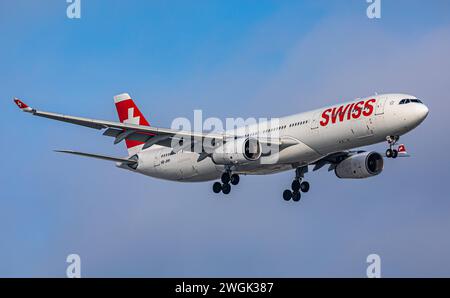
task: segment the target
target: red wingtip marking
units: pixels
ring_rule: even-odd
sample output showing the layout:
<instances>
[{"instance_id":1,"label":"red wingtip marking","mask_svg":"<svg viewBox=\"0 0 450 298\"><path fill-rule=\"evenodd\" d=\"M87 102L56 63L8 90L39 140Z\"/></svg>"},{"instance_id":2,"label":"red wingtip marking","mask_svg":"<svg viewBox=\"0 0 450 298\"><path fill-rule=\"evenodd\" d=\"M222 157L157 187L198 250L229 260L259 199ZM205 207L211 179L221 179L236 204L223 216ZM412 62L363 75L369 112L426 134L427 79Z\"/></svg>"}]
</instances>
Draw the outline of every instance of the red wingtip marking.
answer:
<instances>
[{"instance_id":1,"label":"red wingtip marking","mask_svg":"<svg viewBox=\"0 0 450 298\"><path fill-rule=\"evenodd\" d=\"M27 105L20 100L16 98L15 97L14 101L17 106L21 109L29 108L28 107L28 105Z\"/></svg>"}]
</instances>

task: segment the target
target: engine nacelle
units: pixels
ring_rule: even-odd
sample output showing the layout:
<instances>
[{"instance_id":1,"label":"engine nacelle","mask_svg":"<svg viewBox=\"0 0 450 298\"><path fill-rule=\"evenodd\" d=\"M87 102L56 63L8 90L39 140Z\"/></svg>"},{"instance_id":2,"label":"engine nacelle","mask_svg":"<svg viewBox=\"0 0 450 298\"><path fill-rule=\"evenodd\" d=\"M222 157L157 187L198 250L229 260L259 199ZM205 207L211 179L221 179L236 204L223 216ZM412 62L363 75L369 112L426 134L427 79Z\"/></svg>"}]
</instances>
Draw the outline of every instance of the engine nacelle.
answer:
<instances>
[{"instance_id":1,"label":"engine nacelle","mask_svg":"<svg viewBox=\"0 0 450 298\"><path fill-rule=\"evenodd\" d=\"M262 148L260 143L257 139L249 138L239 138L234 140L226 142L225 144L215 150L215 151L212 155L212 160L217 164L226 165L243 163L247 163L257 161L261 156L262 152Z\"/></svg>"},{"instance_id":2,"label":"engine nacelle","mask_svg":"<svg viewBox=\"0 0 450 298\"><path fill-rule=\"evenodd\" d=\"M365 152L363 153L356 154L349 157L338 164L335 169L335 173L338 178L345 179L359 179L366 178L378 175L382 172L384 166L384 162L383 158L379 153L375 152Z\"/></svg>"}]
</instances>

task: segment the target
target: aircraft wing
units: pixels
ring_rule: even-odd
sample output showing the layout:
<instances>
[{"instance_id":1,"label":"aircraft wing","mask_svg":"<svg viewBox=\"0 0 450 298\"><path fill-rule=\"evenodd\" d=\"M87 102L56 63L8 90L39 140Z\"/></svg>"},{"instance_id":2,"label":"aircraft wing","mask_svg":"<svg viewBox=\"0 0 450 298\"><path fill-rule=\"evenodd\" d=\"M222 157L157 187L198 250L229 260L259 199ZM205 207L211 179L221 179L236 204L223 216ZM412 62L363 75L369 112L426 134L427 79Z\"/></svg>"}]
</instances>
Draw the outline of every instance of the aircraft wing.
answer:
<instances>
[{"instance_id":1,"label":"aircraft wing","mask_svg":"<svg viewBox=\"0 0 450 298\"><path fill-rule=\"evenodd\" d=\"M203 145L202 148L207 144L215 144L224 142L235 137L231 135L212 133L203 133L162 128L138 125L134 124L109 121L86 118L61 114L49 112L41 111L30 107L18 98L14 98L15 104L23 111L33 115L87 127L99 130L105 130L103 135L115 138L114 144L117 144L124 140L132 140L139 141L144 143L143 149L148 148L155 144L171 148L173 140L178 142L182 141L185 142L190 140L190 146L197 142L201 141ZM261 143L265 143L278 144L283 147L295 145L290 139L279 139L275 140L260 140Z\"/></svg>"},{"instance_id":2,"label":"aircraft wing","mask_svg":"<svg viewBox=\"0 0 450 298\"><path fill-rule=\"evenodd\" d=\"M14 101L21 110L32 114L32 115L83 126L99 130L105 130L104 135L116 138L114 143L116 144L126 139L140 141L146 143L144 149L152 145L157 144L170 147L171 140L172 138L183 139L191 138L203 140L207 138L211 140L222 140L225 136L222 134L206 134L187 131L169 129L131 124L86 118L60 114L50 112L40 111L30 107L20 100L14 97Z\"/></svg>"},{"instance_id":3,"label":"aircraft wing","mask_svg":"<svg viewBox=\"0 0 450 298\"><path fill-rule=\"evenodd\" d=\"M55 150L55 152L75 155L93 158L117 162L130 165L134 165L138 162L137 161L133 159L121 158L114 157L103 155L88 153L75 151L69 150Z\"/></svg>"},{"instance_id":4,"label":"aircraft wing","mask_svg":"<svg viewBox=\"0 0 450 298\"><path fill-rule=\"evenodd\" d=\"M354 154L364 152L362 151L355 152L347 151L341 151L343 152L338 152L330 154L315 162L314 165L313 171L316 171L328 164L330 165L327 171L331 171L335 169L336 165L351 155Z\"/></svg>"}]
</instances>

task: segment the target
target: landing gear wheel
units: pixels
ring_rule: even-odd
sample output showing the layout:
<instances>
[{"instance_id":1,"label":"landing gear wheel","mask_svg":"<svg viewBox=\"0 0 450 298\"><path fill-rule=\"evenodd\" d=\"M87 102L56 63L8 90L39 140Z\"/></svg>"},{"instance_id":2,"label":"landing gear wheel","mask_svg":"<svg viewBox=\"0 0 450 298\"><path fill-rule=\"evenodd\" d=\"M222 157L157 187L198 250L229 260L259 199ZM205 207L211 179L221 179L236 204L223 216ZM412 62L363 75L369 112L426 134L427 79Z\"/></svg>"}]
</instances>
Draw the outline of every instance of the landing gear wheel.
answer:
<instances>
[{"instance_id":1,"label":"landing gear wheel","mask_svg":"<svg viewBox=\"0 0 450 298\"><path fill-rule=\"evenodd\" d=\"M238 185L240 180L240 179L239 175L235 174L232 174L230 180L232 185Z\"/></svg>"},{"instance_id":2,"label":"landing gear wheel","mask_svg":"<svg viewBox=\"0 0 450 298\"><path fill-rule=\"evenodd\" d=\"M230 193L231 189L231 188L230 184L226 183L225 182L222 186L222 190L223 194L227 194L226 195Z\"/></svg>"},{"instance_id":3,"label":"landing gear wheel","mask_svg":"<svg viewBox=\"0 0 450 298\"><path fill-rule=\"evenodd\" d=\"M299 192L295 192L292 194L292 198L294 202L296 202L300 201L301 197L301 193Z\"/></svg>"},{"instance_id":4,"label":"landing gear wheel","mask_svg":"<svg viewBox=\"0 0 450 298\"><path fill-rule=\"evenodd\" d=\"M389 158L397 158L398 154L398 150L394 149L393 149L400 138L399 136L388 136L386 139L389 145L389 149L387 150L386 151L386 157Z\"/></svg>"},{"instance_id":5,"label":"landing gear wheel","mask_svg":"<svg viewBox=\"0 0 450 298\"><path fill-rule=\"evenodd\" d=\"M230 179L230 174L228 172L224 172L221 177L221 179L222 183L227 184L229 183L231 178Z\"/></svg>"},{"instance_id":6,"label":"landing gear wheel","mask_svg":"<svg viewBox=\"0 0 450 298\"><path fill-rule=\"evenodd\" d=\"M286 202L287 201L291 200L292 196L292 192L289 190L285 190L283 193L283 198Z\"/></svg>"},{"instance_id":7,"label":"landing gear wheel","mask_svg":"<svg viewBox=\"0 0 450 298\"><path fill-rule=\"evenodd\" d=\"M307 193L308 192L310 188L310 184L307 182L305 181L301 183L300 186L300 190L305 193Z\"/></svg>"},{"instance_id":8,"label":"landing gear wheel","mask_svg":"<svg viewBox=\"0 0 450 298\"><path fill-rule=\"evenodd\" d=\"M398 157L398 151L394 149L393 151L392 149L392 154L393 152L392 157L393 159L394 157L394 159Z\"/></svg>"},{"instance_id":9,"label":"landing gear wheel","mask_svg":"<svg viewBox=\"0 0 450 298\"><path fill-rule=\"evenodd\" d=\"M300 181L296 179L296 180L293 181L291 187L293 192L297 192L299 191L301 186Z\"/></svg>"},{"instance_id":10,"label":"landing gear wheel","mask_svg":"<svg viewBox=\"0 0 450 298\"><path fill-rule=\"evenodd\" d=\"M215 182L213 185L213 192L217 194L221 192L222 190L222 184L218 182Z\"/></svg>"},{"instance_id":11,"label":"landing gear wheel","mask_svg":"<svg viewBox=\"0 0 450 298\"><path fill-rule=\"evenodd\" d=\"M386 157L388 158L392 158L394 153L393 154L393 150L391 149L387 149L386 152Z\"/></svg>"}]
</instances>

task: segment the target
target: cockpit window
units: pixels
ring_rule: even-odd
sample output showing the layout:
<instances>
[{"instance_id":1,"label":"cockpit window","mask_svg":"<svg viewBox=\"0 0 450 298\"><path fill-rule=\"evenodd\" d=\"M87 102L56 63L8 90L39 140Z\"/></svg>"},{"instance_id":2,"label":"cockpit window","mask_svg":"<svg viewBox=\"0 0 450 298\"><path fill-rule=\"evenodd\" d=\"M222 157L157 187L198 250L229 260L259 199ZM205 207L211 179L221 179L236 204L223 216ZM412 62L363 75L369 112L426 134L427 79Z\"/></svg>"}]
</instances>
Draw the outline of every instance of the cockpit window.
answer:
<instances>
[{"instance_id":1,"label":"cockpit window","mask_svg":"<svg viewBox=\"0 0 450 298\"><path fill-rule=\"evenodd\" d=\"M418 99L402 99L399 103L400 105L405 104L414 103L418 103L422 104L422 102Z\"/></svg>"}]
</instances>

